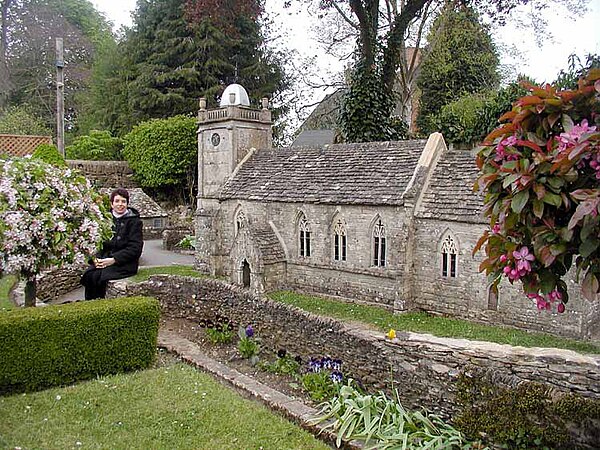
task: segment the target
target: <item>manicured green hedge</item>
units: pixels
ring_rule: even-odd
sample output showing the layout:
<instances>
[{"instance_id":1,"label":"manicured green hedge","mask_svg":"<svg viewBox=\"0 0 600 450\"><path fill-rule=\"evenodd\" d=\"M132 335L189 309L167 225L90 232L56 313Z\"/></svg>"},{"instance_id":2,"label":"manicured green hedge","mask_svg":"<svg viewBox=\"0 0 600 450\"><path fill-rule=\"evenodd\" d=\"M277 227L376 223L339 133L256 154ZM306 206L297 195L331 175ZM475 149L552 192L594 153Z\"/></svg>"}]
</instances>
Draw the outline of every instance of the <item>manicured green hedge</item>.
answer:
<instances>
[{"instance_id":1,"label":"manicured green hedge","mask_svg":"<svg viewBox=\"0 0 600 450\"><path fill-rule=\"evenodd\" d=\"M68 384L102 375L146 368L151 364L155 356L160 308L155 298L135 297L83 302L39 308L20 309L3 313L0 318L0 394L37 390L53 386Z\"/></svg>"}]
</instances>

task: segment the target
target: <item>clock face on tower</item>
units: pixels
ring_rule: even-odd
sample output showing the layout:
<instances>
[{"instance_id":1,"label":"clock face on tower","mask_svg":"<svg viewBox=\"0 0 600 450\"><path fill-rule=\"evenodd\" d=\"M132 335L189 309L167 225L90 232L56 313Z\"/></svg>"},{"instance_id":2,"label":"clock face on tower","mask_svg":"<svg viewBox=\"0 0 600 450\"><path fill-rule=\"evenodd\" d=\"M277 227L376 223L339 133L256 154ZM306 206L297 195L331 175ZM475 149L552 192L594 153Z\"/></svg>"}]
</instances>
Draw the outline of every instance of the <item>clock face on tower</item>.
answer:
<instances>
[{"instance_id":1,"label":"clock face on tower","mask_svg":"<svg viewBox=\"0 0 600 450\"><path fill-rule=\"evenodd\" d=\"M213 133L211 137L211 141L212 145L216 147L217 146L219 145L221 139L219 134L217 133Z\"/></svg>"}]
</instances>

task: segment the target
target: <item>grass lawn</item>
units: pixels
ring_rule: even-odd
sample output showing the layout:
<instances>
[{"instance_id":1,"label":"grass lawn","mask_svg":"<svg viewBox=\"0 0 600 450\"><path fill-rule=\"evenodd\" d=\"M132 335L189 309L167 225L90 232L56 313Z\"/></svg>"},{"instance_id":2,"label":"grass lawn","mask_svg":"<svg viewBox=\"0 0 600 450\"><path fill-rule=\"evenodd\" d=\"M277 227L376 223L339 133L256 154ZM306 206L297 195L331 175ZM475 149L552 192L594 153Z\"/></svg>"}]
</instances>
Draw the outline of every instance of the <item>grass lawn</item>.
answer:
<instances>
[{"instance_id":1,"label":"grass lawn","mask_svg":"<svg viewBox=\"0 0 600 450\"><path fill-rule=\"evenodd\" d=\"M186 276L198 277L200 278L208 276L197 271L192 266L184 265L172 265L170 266L163 266L140 268L137 274L130 278L131 281L138 282L146 281L151 275L162 274Z\"/></svg>"},{"instance_id":2,"label":"grass lawn","mask_svg":"<svg viewBox=\"0 0 600 450\"><path fill-rule=\"evenodd\" d=\"M64 388L51 389L39 392L0 397L0 448L77 449L260 449L330 449L307 432L255 402L242 398L233 391L224 387L208 376L185 364L176 363L166 367L127 374L105 377Z\"/></svg>"},{"instance_id":3,"label":"grass lawn","mask_svg":"<svg viewBox=\"0 0 600 450\"><path fill-rule=\"evenodd\" d=\"M0 277L0 311L5 310L10 310L15 308L15 305L10 301L8 296L11 289L16 284L18 280L17 276L13 275L7 275Z\"/></svg>"},{"instance_id":4,"label":"grass lawn","mask_svg":"<svg viewBox=\"0 0 600 450\"><path fill-rule=\"evenodd\" d=\"M421 333L426 333L441 337L450 337L486 341L525 347L544 347L569 349L585 353L600 353L600 346L592 343L557 337L548 334L528 332L505 327L484 325L457 319L432 316L422 312L412 313L395 314L383 308L373 306L345 303L338 301L303 295L288 291L279 291L268 295L274 300L298 307L306 311L347 321L355 321L364 323L385 332L391 329Z\"/></svg>"}]
</instances>

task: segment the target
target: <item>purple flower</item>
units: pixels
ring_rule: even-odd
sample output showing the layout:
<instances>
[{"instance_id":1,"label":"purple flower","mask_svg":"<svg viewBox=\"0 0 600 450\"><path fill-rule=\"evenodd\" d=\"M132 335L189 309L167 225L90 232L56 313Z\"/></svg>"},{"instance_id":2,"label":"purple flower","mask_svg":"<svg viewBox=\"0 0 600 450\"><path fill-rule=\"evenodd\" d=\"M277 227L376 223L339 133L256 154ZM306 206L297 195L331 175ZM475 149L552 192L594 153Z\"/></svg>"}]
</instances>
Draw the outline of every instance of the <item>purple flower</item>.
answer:
<instances>
[{"instance_id":1,"label":"purple flower","mask_svg":"<svg viewBox=\"0 0 600 450\"><path fill-rule=\"evenodd\" d=\"M330 377L333 382L337 384L337 383L341 383L343 380L343 374L339 371L336 370L331 373Z\"/></svg>"},{"instance_id":2,"label":"purple flower","mask_svg":"<svg viewBox=\"0 0 600 450\"><path fill-rule=\"evenodd\" d=\"M248 325L245 330L246 337L248 338L252 338L254 335L254 331L252 325Z\"/></svg>"},{"instance_id":3,"label":"purple flower","mask_svg":"<svg viewBox=\"0 0 600 450\"><path fill-rule=\"evenodd\" d=\"M310 373L311 372L316 373L320 372L322 368L322 364L320 359L316 359L311 357L308 363Z\"/></svg>"}]
</instances>

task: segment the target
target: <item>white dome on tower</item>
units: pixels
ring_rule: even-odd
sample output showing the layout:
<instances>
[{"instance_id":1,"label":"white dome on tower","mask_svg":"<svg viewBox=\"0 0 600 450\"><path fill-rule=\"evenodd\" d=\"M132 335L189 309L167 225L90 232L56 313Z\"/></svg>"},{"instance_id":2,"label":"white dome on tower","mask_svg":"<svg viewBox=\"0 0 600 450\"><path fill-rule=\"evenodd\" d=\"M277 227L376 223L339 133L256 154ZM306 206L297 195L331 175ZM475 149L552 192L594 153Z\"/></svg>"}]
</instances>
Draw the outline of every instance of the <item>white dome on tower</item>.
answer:
<instances>
[{"instance_id":1,"label":"white dome on tower","mask_svg":"<svg viewBox=\"0 0 600 450\"><path fill-rule=\"evenodd\" d=\"M244 87L238 84L230 84L225 90L222 95L220 102L220 107L239 105L244 106L250 106L249 98L247 92Z\"/></svg>"}]
</instances>

